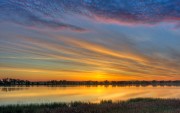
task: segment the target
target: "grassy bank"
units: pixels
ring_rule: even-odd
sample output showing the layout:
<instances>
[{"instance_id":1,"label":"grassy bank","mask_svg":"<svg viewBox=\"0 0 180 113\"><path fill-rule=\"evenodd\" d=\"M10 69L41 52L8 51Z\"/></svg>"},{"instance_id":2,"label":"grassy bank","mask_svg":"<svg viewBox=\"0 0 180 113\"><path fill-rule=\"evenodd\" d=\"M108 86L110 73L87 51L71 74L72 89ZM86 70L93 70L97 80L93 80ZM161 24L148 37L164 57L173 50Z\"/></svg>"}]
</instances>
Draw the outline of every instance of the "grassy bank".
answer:
<instances>
[{"instance_id":1,"label":"grassy bank","mask_svg":"<svg viewBox=\"0 0 180 113\"><path fill-rule=\"evenodd\" d=\"M174 99L160 99L138 98L136 99L131 99L127 101L112 103L112 101L101 101L101 103L97 104L93 103L89 103L75 102L69 104L63 103L44 104L38 105L29 105L3 106L0 107L0 113L180 113L180 100Z\"/></svg>"}]
</instances>

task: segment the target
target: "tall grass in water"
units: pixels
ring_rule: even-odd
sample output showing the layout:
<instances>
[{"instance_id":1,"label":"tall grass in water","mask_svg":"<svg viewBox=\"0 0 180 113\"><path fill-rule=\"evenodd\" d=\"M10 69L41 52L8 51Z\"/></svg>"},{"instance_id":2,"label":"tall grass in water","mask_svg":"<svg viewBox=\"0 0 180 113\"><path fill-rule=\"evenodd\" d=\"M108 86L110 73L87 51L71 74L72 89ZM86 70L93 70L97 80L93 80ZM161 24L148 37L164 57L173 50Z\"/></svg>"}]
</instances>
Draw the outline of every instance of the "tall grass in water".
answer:
<instances>
[{"instance_id":1,"label":"tall grass in water","mask_svg":"<svg viewBox=\"0 0 180 113\"><path fill-rule=\"evenodd\" d=\"M180 113L180 100L178 99L160 99L142 98L138 98L136 99L131 99L127 101L114 102L114 103L110 100L103 100L99 103L92 103L76 102L68 103L70 104L65 103L61 103L43 104L39 104L41 105L36 104L28 105L2 106L0 108L0 113Z\"/></svg>"}]
</instances>

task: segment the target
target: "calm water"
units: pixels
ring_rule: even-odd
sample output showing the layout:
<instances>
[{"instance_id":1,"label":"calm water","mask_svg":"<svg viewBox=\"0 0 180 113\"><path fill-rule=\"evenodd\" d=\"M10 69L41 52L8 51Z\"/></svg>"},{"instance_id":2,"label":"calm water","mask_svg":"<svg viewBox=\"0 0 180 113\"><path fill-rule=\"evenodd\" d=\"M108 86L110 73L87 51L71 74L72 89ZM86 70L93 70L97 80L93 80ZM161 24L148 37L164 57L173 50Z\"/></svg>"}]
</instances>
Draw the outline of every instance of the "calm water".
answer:
<instances>
[{"instance_id":1,"label":"calm water","mask_svg":"<svg viewBox=\"0 0 180 113\"><path fill-rule=\"evenodd\" d=\"M114 101L122 100L126 100L131 98L144 97L165 98L180 98L180 87L173 86L169 86L161 87L160 86L154 87L151 86L145 87L125 86L127 87L115 86L117 87L109 86L108 87L102 86L89 86L91 87L85 86L77 86L57 87L51 87L41 86L39 87L0 87L0 105L17 104L21 104L40 103L61 102L81 101L90 102L98 102L102 100L108 100L110 99Z\"/></svg>"}]
</instances>

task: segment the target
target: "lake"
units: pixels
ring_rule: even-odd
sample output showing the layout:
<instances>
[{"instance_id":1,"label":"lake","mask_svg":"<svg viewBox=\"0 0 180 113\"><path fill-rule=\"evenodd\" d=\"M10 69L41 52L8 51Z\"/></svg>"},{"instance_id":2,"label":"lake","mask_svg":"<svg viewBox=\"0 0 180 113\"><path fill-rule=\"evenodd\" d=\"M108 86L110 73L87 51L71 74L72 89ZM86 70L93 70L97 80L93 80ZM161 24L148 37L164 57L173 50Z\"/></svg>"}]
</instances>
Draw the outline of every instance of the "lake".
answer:
<instances>
[{"instance_id":1,"label":"lake","mask_svg":"<svg viewBox=\"0 0 180 113\"><path fill-rule=\"evenodd\" d=\"M32 86L28 87L24 86L14 87L0 87L0 105L19 104L30 104L34 103L38 104L42 103L61 102L67 102L77 101L90 102L97 103L101 101L102 100L110 100L114 101L127 100L131 98L143 97L143 98L147 97L156 98L180 98L180 87L178 86L163 86L165 87L159 86L154 87L152 86L148 86L144 87L140 86L139 87L133 86L115 86L115 87L110 85L108 86L102 86L97 86L59 86L55 87L43 86Z\"/></svg>"}]
</instances>

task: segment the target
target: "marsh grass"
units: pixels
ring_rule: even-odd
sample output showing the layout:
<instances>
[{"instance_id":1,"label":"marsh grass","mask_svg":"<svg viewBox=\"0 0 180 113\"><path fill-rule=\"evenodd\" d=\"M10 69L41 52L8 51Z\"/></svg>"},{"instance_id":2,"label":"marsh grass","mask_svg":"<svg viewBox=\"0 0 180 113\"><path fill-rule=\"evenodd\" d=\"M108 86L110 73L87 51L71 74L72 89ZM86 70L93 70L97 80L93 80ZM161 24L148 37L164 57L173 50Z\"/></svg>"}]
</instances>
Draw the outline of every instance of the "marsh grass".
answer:
<instances>
[{"instance_id":1,"label":"marsh grass","mask_svg":"<svg viewBox=\"0 0 180 113\"><path fill-rule=\"evenodd\" d=\"M110 100L103 100L99 103L90 103L80 102L62 103L40 104L22 105L14 105L4 106L0 106L0 113L180 113L180 100L178 99L161 99L141 98L137 98L135 99L131 99L127 101L123 101L115 102L114 103Z\"/></svg>"}]
</instances>

